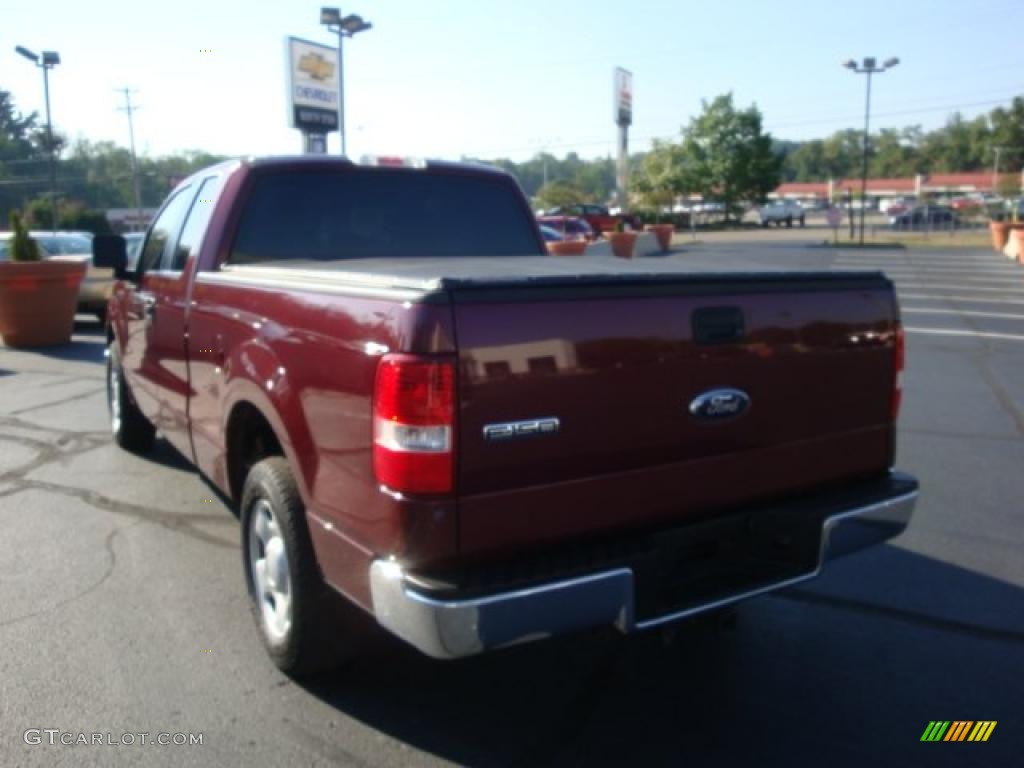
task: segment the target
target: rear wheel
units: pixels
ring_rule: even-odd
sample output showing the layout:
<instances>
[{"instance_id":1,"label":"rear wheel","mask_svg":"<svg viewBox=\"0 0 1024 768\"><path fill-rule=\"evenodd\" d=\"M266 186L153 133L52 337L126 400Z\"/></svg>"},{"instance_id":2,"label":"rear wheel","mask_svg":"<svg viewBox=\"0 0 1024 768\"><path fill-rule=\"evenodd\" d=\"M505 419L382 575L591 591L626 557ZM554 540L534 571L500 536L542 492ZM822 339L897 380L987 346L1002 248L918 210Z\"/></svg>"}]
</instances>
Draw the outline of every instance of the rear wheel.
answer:
<instances>
[{"instance_id":1,"label":"rear wheel","mask_svg":"<svg viewBox=\"0 0 1024 768\"><path fill-rule=\"evenodd\" d=\"M115 441L120 447L133 452L144 452L152 446L155 435L155 428L143 415L133 400L126 384L118 352L116 339L108 347L106 380L111 431Z\"/></svg>"},{"instance_id":2,"label":"rear wheel","mask_svg":"<svg viewBox=\"0 0 1024 768\"><path fill-rule=\"evenodd\" d=\"M319 572L306 522L304 506L285 457L274 456L261 460L252 466L245 481L241 505L243 563L254 616L270 658L286 674L297 677L308 676L334 667L354 651L357 638L362 635L363 618L325 585Z\"/></svg>"},{"instance_id":3,"label":"rear wheel","mask_svg":"<svg viewBox=\"0 0 1024 768\"><path fill-rule=\"evenodd\" d=\"M791 216L787 216L785 220L785 224L787 228L792 228L793 222L793 220Z\"/></svg>"},{"instance_id":4,"label":"rear wheel","mask_svg":"<svg viewBox=\"0 0 1024 768\"><path fill-rule=\"evenodd\" d=\"M805 216L801 215L799 219L799 224L801 228L805 227Z\"/></svg>"}]
</instances>

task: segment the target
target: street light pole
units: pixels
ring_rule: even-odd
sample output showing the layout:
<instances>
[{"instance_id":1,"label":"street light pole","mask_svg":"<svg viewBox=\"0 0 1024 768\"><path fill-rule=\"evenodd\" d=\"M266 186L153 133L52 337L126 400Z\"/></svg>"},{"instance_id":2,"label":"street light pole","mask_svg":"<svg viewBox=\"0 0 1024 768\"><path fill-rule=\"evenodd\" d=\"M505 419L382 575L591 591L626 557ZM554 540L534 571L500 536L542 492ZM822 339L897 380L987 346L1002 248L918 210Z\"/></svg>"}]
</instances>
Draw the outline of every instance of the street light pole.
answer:
<instances>
[{"instance_id":1,"label":"street light pole","mask_svg":"<svg viewBox=\"0 0 1024 768\"><path fill-rule=\"evenodd\" d=\"M322 7L320 21L330 31L338 34L338 115L341 153L344 157L347 153L346 140L344 100L343 54L343 39L372 28L372 24L363 20L361 16L353 14L343 17L339 8Z\"/></svg>"},{"instance_id":2,"label":"street light pole","mask_svg":"<svg viewBox=\"0 0 1024 768\"><path fill-rule=\"evenodd\" d=\"M871 95L871 79L873 74L884 72L899 64L899 59L894 57L888 59L878 67L875 57L866 57L860 65L851 59L843 62L843 66L859 74L867 74L863 145L862 158L861 191L860 224L859 245L864 246L866 204L866 189L868 168L869 127Z\"/></svg>"},{"instance_id":3,"label":"street light pole","mask_svg":"<svg viewBox=\"0 0 1024 768\"><path fill-rule=\"evenodd\" d=\"M49 159L50 190L51 206L51 228L56 231L57 225L56 161L55 147L53 138L48 79L48 71L61 62L59 54L53 51L43 51L41 56L21 46L16 46L15 51L31 61L43 70L47 136Z\"/></svg>"}]
</instances>

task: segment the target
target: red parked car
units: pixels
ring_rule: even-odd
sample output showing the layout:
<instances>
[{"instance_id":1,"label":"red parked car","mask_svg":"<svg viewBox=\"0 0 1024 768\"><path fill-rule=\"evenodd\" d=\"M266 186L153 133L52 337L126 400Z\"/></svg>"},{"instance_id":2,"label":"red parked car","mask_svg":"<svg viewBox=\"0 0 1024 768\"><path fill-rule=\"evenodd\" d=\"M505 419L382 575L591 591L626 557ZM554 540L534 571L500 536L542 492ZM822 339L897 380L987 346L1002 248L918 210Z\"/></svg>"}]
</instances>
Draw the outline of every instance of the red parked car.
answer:
<instances>
[{"instance_id":1,"label":"red parked car","mask_svg":"<svg viewBox=\"0 0 1024 768\"><path fill-rule=\"evenodd\" d=\"M904 342L893 285L881 273L694 274L683 261L550 258L517 181L500 171L459 164L357 165L343 158L309 157L235 160L200 171L178 185L149 226L137 269L127 273L123 238L95 237L94 260L119 276L107 312L107 385L112 436L123 448L144 452L159 432L239 508L243 574L259 631L275 664L290 674L306 674L338 661L376 623L430 656L450 659L587 627L614 626L624 633L648 629L811 578L832 558L890 538L906 528L917 496L916 480L893 470Z\"/></svg>"},{"instance_id":2,"label":"red parked car","mask_svg":"<svg viewBox=\"0 0 1024 768\"><path fill-rule=\"evenodd\" d=\"M580 204L563 208L557 207L544 212L546 216L567 215L582 218L588 223L598 238L603 232L614 231L621 222L625 228L637 231L643 230L642 224L638 217L628 214L612 214L606 206L591 204Z\"/></svg>"}]
</instances>

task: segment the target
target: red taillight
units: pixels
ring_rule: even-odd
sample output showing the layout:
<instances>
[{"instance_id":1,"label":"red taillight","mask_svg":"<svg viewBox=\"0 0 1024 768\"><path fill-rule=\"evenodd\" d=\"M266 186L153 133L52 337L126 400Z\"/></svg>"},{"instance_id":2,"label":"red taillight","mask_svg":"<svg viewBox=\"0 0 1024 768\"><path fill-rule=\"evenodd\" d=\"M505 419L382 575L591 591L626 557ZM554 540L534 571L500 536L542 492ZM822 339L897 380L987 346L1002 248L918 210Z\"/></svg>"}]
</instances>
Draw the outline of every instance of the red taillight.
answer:
<instances>
[{"instance_id":1,"label":"red taillight","mask_svg":"<svg viewBox=\"0 0 1024 768\"><path fill-rule=\"evenodd\" d=\"M902 326L897 326L895 332L893 386L891 410L891 417L894 422L898 417L901 404L902 395L903 373L905 366L905 335Z\"/></svg>"},{"instance_id":2,"label":"red taillight","mask_svg":"<svg viewBox=\"0 0 1024 768\"><path fill-rule=\"evenodd\" d=\"M377 372L373 402L374 470L378 482L392 490L408 493L449 493L453 487L454 377L454 363L434 361L403 355L387 355L381 359Z\"/></svg>"}]
</instances>

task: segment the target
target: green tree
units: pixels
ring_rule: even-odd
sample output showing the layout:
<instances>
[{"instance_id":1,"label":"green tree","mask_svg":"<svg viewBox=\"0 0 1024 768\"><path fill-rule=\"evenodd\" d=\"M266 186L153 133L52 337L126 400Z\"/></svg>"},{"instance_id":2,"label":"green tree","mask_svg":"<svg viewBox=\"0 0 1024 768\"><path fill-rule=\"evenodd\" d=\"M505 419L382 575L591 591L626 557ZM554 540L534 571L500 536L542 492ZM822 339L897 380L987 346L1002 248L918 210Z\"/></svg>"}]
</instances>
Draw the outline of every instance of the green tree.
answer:
<instances>
[{"instance_id":1,"label":"green tree","mask_svg":"<svg viewBox=\"0 0 1024 768\"><path fill-rule=\"evenodd\" d=\"M782 157L772 151L772 136L763 130L761 112L753 105L743 110L736 110L731 93L716 97L711 103L704 102L702 114L693 119L683 131L681 144L673 153L676 158L676 186L724 202L728 216L740 201L760 202L780 184Z\"/></svg>"},{"instance_id":2,"label":"green tree","mask_svg":"<svg viewBox=\"0 0 1024 768\"><path fill-rule=\"evenodd\" d=\"M6 221L11 211L20 210L26 191L44 189L46 165L39 146L32 141L39 131L36 114L24 115L18 112L8 91L0 90L0 213ZM30 177L41 177L38 182Z\"/></svg>"},{"instance_id":3,"label":"green tree","mask_svg":"<svg viewBox=\"0 0 1024 768\"><path fill-rule=\"evenodd\" d=\"M675 148L671 143L656 139L652 143L652 150L645 154L637 165L638 171L634 174L633 187L645 206L653 209L656 218L659 222L662 209L667 206L671 207L678 190L678 174L676 166Z\"/></svg>"},{"instance_id":4,"label":"green tree","mask_svg":"<svg viewBox=\"0 0 1024 768\"><path fill-rule=\"evenodd\" d=\"M544 209L558 207L563 208L585 202L585 196L578 188L566 182L556 181L547 184L541 187L534 199L535 205Z\"/></svg>"}]
</instances>

